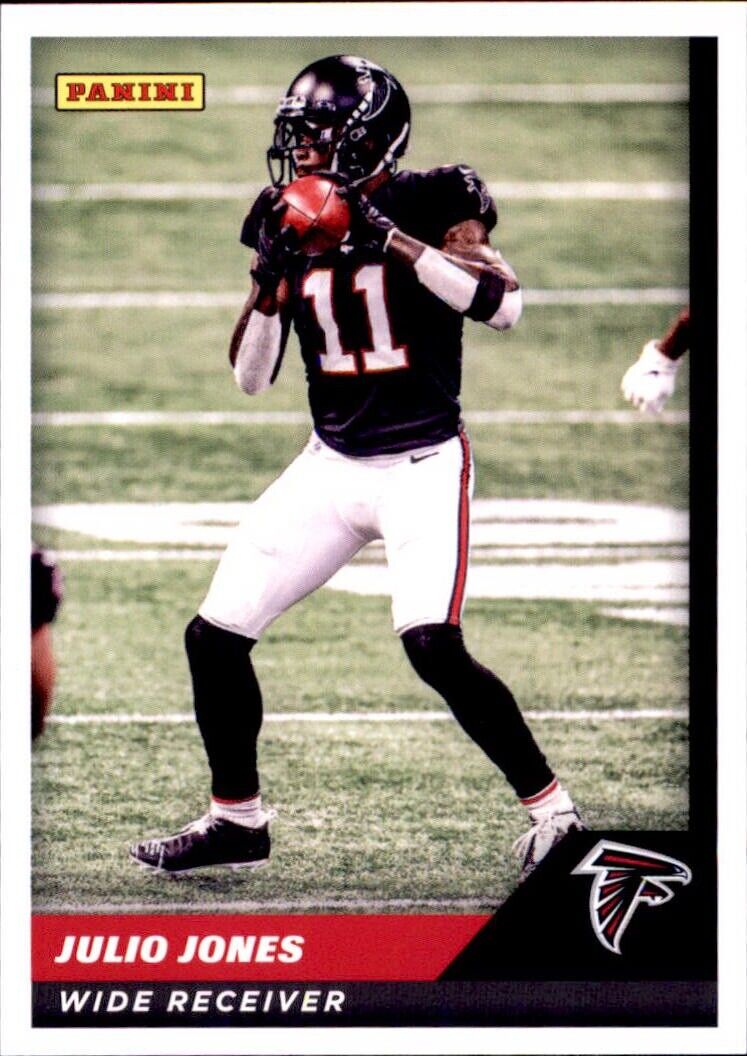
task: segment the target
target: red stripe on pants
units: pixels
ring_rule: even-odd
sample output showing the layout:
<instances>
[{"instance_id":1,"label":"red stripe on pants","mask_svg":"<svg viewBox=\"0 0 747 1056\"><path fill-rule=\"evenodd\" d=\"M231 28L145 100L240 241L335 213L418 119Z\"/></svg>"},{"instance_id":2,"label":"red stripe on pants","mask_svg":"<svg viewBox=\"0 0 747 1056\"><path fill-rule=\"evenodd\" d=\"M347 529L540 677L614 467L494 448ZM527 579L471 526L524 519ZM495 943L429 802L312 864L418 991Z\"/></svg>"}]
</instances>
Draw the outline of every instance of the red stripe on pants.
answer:
<instances>
[{"instance_id":1,"label":"red stripe on pants","mask_svg":"<svg viewBox=\"0 0 747 1056\"><path fill-rule=\"evenodd\" d=\"M469 553L469 492L471 459L469 441L465 432L459 432L463 460L460 477L458 523L458 541L457 562L454 586L448 612L447 623L458 626L461 621L461 613L466 583Z\"/></svg>"}]
</instances>

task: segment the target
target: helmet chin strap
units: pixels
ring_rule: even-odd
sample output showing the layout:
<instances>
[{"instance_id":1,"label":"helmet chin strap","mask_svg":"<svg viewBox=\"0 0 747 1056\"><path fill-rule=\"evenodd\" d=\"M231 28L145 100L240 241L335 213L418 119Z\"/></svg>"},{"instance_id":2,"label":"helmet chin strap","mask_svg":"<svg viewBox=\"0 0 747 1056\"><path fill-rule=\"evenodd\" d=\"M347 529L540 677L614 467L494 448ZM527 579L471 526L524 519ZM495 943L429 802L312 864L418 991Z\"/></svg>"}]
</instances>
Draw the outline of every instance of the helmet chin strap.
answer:
<instances>
[{"instance_id":1,"label":"helmet chin strap","mask_svg":"<svg viewBox=\"0 0 747 1056\"><path fill-rule=\"evenodd\" d=\"M379 162L369 173L355 181L351 181L351 186L356 186L371 179L387 168L393 168L396 164L395 152L401 143L407 136L409 132L409 123L406 121L400 133L390 145Z\"/></svg>"}]
</instances>

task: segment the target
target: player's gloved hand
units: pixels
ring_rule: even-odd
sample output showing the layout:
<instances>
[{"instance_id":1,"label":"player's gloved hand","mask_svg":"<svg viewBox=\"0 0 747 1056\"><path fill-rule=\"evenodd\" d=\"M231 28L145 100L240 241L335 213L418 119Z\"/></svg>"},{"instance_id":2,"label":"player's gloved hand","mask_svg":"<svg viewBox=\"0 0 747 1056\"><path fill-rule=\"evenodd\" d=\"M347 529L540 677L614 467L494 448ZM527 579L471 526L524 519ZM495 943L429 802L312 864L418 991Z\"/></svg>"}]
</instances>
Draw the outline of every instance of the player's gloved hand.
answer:
<instances>
[{"instance_id":1,"label":"player's gloved hand","mask_svg":"<svg viewBox=\"0 0 747 1056\"><path fill-rule=\"evenodd\" d=\"M286 207L284 202L274 206L274 213L260 223L257 239L257 256L255 265L251 272L252 276L260 287L265 290L274 290L288 271L293 259L299 253L300 241L297 232L289 225L281 226L281 217Z\"/></svg>"},{"instance_id":2,"label":"player's gloved hand","mask_svg":"<svg viewBox=\"0 0 747 1056\"><path fill-rule=\"evenodd\" d=\"M636 408L646 413L659 413L666 401L674 392L676 374L679 367L679 360L673 360L662 354L656 341L652 340L645 345L638 360L625 372L621 384L621 389L625 399L632 403Z\"/></svg>"},{"instance_id":3,"label":"player's gloved hand","mask_svg":"<svg viewBox=\"0 0 747 1056\"><path fill-rule=\"evenodd\" d=\"M282 188L267 186L259 195L243 222L240 238L242 244L255 250L257 255L251 273L260 286L269 292L274 291L287 270L290 262L298 247L289 228L283 228L282 219L287 205L281 200Z\"/></svg>"},{"instance_id":4,"label":"player's gloved hand","mask_svg":"<svg viewBox=\"0 0 747 1056\"><path fill-rule=\"evenodd\" d=\"M279 231L279 216L278 205L281 195L281 189L273 186L267 186L259 194L243 221L240 236L240 242L248 248L256 249L260 229L264 224L268 225L268 230Z\"/></svg>"},{"instance_id":5,"label":"player's gloved hand","mask_svg":"<svg viewBox=\"0 0 747 1056\"><path fill-rule=\"evenodd\" d=\"M397 225L376 208L365 195L356 188L343 185L337 189L337 193L347 201L351 214L350 244L360 247L369 247L383 253L386 248L390 237Z\"/></svg>"}]
</instances>

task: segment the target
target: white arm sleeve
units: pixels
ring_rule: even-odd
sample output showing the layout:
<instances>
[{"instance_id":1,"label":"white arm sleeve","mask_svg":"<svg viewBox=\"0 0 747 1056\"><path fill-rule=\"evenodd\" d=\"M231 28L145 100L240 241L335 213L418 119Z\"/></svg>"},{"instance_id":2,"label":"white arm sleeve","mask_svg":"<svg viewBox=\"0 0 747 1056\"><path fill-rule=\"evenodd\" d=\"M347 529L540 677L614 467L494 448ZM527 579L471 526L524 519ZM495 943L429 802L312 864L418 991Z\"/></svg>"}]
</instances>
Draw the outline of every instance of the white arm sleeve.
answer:
<instances>
[{"instance_id":1,"label":"white arm sleeve","mask_svg":"<svg viewBox=\"0 0 747 1056\"><path fill-rule=\"evenodd\" d=\"M474 297L478 283L470 274L450 261L441 253L429 246L421 254L415 263L414 270L419 282L456 311L463 313L468 309Z\"/></svg>"},{"instance_id":2,"label":"white arm sleeve","mask_svg":"<svg viewBox=\"0 0 747 1056\"><path fill-rule=\"evenodd\" d=\"M413 266L419 282L451 307L462 314L466 313L472 304L478 287L478 280L457 265L448 260L444 255L431 247L427 247ZM484 320L489 326L497 330L505 330L514 326L521 316L523 303L521 289L505 292L500 302L500 306L491 318Z\"/></svg>"},{"instance_id":3,"label":"white arm sleeve","mask_svg":"<svg viewBox=\"0 0 747 1056\"><path fill-rule=\"evenodd\" d=\"M283 336L280 314L265 315L258 311L252 311L239 347L233 370L237 384L246 394L253 395L268 389L272 382L273 374L283 347Z\"/></svg>"}]
</instances>

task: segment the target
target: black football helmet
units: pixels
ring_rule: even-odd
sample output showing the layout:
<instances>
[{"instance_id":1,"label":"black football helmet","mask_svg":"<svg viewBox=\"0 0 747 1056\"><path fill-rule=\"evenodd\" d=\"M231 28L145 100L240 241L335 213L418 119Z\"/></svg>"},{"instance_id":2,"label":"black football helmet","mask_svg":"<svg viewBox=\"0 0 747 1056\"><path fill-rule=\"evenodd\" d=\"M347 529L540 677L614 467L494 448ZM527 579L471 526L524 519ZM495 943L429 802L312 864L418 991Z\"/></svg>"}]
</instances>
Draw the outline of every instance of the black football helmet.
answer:
<instances>
[{"instance_id":1,"label":"black football helmet","mask_svg":"<svg viewBox=\"0 0 747 1056\"><path fill-rule=\"evenodd\" d=\"M279 186L295 178L294 149L303 146L329 150L325 170L338 173L352 184L360 183L386 169L394 170L397 160L406 150L410 128L410 107L406 93L395 77L382 67L361 57L340 54L319 60L309 65L294 79L276 111L274 141L267 153L268 165L273 185Z\"/></svg>"}]
</instances>

